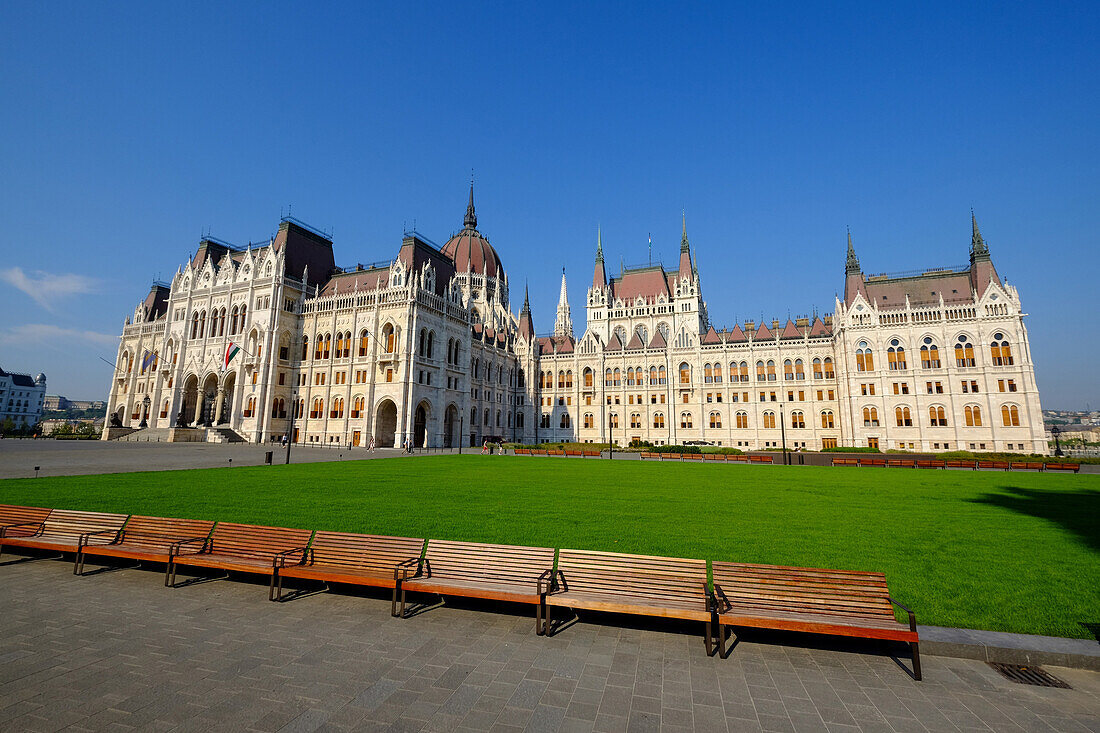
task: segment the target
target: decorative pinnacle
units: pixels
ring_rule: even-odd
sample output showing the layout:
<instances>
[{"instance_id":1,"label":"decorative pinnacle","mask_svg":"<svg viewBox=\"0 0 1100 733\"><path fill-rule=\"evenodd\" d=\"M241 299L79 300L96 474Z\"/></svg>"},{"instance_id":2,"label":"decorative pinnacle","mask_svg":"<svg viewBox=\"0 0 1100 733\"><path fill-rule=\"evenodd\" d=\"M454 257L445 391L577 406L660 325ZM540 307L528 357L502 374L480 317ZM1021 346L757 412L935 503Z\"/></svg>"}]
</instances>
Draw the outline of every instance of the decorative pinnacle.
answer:
<instances>
[{"instance_id":1,"label":"decorative pinnacle","mask_svg":"<svg viewBox=\"0 0 1100 733\"><path fill-rule=\"evenodd\" d=\"M854 251L850 231L850 227L847 232L848 240L848 244L846 264L846 274L857 274L861 272L859 261Z\"/></svg>"},{"instance_id":2,"label":"decorative pinnacle","mask_svg":"<svg viewBox=\"0 0 1100 733\"><path fill-rule=\"evenodd\" d=\"M530 311L528 288L527 282L525 280L525 295L521 313L529 313Z\"/></svg>"},{"instance_id":3,"label":"decorative pinnacle","mask_svg":"<svg viewBox=\"0 0 1100 733\"><path fill-rule=\"evenodd\" d=\"M972 219L972 234L971 255L988 255L988 248L982 237L978 227L973 209L971 209Z\"/></svg>"},{"instance_id":4,"label":"decorative pinnacle","mask_svg":"<svg viewBox=\"0 0 1100 733\"><path fill-rule=\"evenodd\" d=\"M686 210L682 210L682 229L681 252L689 252L689 243L686 231Z\"/></svg>"},{"instance_id":5,"label":"decorative pinnacle","mask_svg":"<svg viewBox=\"0 0 1100 733\"><path fill-rule=\"evenodd\" d=\"M464 221L464 226L468 229L476 229L477 221L474 204L473 187L473 179L471 178L469 201Z\"/></svg>"},{"instance_id":6,"label":"decorative pinnacle","mask_svg":"<svg viewBox=\"0 0 1100 733\"><path fill-rule=\"evenodd\" d=\"M598 223L597 234L597 243L596 262L602 263L604 259L602 248L602 235L600 226Z\"/></svg>"}]
</instances>

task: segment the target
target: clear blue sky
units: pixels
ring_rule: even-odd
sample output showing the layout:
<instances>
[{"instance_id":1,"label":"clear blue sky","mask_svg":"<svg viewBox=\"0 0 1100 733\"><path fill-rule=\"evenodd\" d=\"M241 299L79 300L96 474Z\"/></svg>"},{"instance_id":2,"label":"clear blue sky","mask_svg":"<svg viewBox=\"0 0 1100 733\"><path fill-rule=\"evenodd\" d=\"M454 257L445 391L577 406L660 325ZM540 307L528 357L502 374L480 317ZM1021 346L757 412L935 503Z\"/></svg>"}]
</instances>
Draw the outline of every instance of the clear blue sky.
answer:
<instances>
[{"instance_id":1,"label":"clear blue sky","mask_svg":"<svg viewBox=\"0 0 1100 733\"><path fill-rule=\"evenodd\" d=\"M471 167L476 171L479 226L498 249L512 281L512 309L518 310L526 277L539 331L551 328L562 266L568 269L574 320L581 321L599 222L609 264L645 262L650 231L656 257L676 258L683 208L715 324L830 310L843 281L846 225L867 273L966 263L973 206L998 268L1023 295L1044 407L1100 407L1097 274L1100 270L1100 3L937 3L898 9L881 4L698 6L673 4L462 4L10 3L0 5L0 247L0 365L10 370L48 373L49 391L80 399L106 396L116 337L154 276L170 277L193 250L203 229L238 244L270 237L283 210L334 233L338 264L390 259L406 223L440 243L461 226Z\"/></svg>"}]
</instances>

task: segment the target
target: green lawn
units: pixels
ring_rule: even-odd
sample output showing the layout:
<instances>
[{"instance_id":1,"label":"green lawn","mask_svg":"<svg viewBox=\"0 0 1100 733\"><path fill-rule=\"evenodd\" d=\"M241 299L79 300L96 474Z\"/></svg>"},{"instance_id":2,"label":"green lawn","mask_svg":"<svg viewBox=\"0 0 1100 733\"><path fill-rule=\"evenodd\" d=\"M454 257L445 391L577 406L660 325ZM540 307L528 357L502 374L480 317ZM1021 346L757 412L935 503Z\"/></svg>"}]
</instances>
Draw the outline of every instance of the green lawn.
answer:
<instances>
[{"instance_id":1,"label":"green lawn","mask_svg":"<svg viewBox=\"0 0 1100 733\"><path fill-rule=\"evenodd\" d=\"M420 458L0 481L0 503L11 503L503 543L583 548L737 561L885 571L894 597L915 609L920 623L1087 638L1100 622L1100 476L889 469L740 466L518 457L441 456Z\"/></svg>"}]
</instances>

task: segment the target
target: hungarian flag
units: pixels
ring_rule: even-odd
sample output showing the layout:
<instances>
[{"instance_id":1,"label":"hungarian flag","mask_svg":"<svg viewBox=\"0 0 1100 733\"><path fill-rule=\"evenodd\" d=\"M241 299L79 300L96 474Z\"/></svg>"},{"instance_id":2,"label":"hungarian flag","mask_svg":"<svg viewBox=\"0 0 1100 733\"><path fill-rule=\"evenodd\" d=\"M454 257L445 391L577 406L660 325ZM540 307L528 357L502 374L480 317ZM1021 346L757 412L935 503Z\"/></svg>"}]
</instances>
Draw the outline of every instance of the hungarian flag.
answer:
<instances>
[{"instance_id":1,"label":"hungarian flag","mask_svg":"<svg viewBox=\"0 0 1100 733\"><path fill-rule=\"evenodd\" d=\"M239 346L232 342L228 343L224 356L223 371L227 369L231 361L241 350Z\"/></svg>"},{"instance_id":2,"label":"hungarian flag","mask_svg":"<svg viewBox=\"0 0 1100 733\"><path fill-rule=\"evenodd\" d=\"M155 364L156 354L145 349L142 365L142 371L146 370L151 364Z\"/></svg>"}]
</instances>

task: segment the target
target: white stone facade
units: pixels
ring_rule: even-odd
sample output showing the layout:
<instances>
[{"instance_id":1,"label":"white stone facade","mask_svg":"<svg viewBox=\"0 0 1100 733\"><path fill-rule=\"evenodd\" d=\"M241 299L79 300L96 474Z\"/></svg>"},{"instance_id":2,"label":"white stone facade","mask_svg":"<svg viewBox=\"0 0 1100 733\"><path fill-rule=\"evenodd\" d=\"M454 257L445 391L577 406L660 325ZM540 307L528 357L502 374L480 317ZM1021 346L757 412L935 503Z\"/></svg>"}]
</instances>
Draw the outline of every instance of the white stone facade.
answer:
<instances>
[{"instance_id":1,"label":"white stone facade","mask_svg":"<svg viewBox=\"0 0 1100 733\"><path fill-rule=\"evenodd\" d=\"M16 428L25 428L40 423L44 405L46 386L46 376L41 373L32 378L29 374L9 373L0 368L0 427L9 418Z\"/></svg>"},{"instance_id":2,"label":"white stone facade","mask_svg":"<svg viewBox=\"0 0 1100 733\"><path fill-rule=\"evenodd\" d=\"M719 331L711 325L685 227L678 270L669 272L659 265L628 270L608 280L599 243L584 332L575 337L563 280L553 336L537 337L527 301L517 317L509 308L508 278L495 251L476 229L472 193L464 229L440 249L414 233L406 236L395 259L365 267L335 268L328 237L287 218L270 244L238 250L208 238L168 285L154 287L124 328L108 412L129 427L186 424L221 425L256 443L288 435L299 443L321 443L434 446L479 445L483 440L683 443L697 442L748 449L876 445L882 449L1047 452L1038 393L1018 292L998 278L975 226L970 268L897 277L864 277L850 248L845 295L831 316L745 324ZM225 369L223 359L231 342L243 348ZM922 358L921 346L936 346L938 359Z\"/></svg>"}]
</instances>

